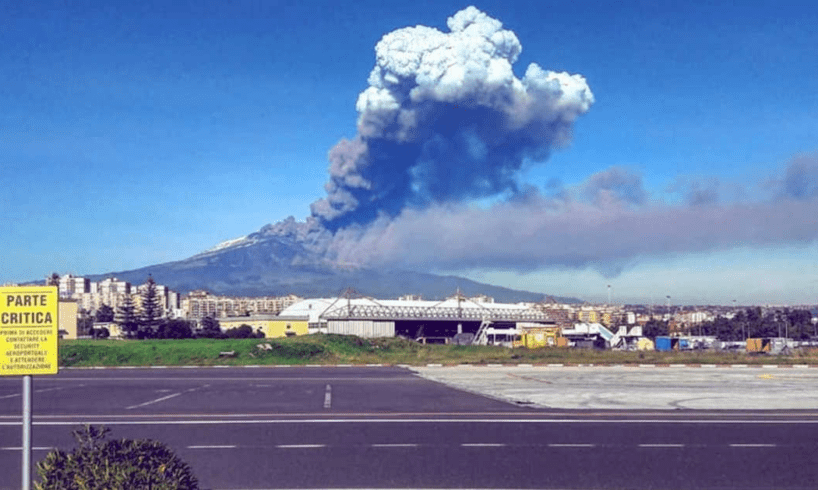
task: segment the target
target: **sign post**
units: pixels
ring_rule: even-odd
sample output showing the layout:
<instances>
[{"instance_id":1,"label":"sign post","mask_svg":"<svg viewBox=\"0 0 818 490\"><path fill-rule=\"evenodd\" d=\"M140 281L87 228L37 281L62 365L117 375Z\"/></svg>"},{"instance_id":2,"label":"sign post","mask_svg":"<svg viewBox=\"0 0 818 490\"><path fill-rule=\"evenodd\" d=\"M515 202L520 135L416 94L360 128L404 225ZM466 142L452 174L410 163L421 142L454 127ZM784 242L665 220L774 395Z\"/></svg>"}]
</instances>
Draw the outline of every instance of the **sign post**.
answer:
<instances>
[{"instance_id":1,"label":"sign post","mask_svg":"<svg viewBox=\"0 0 818 490\"><path fill-rule=\"evenodd\" d=\"M23 376L22 409L22 490L30 490L32 436L31 435L32 417L32 375L58 374L58 323L59 301L57 288L53 286L18 286L13 287L0 287L0 376Z\"/></svg>"}]
</instances>

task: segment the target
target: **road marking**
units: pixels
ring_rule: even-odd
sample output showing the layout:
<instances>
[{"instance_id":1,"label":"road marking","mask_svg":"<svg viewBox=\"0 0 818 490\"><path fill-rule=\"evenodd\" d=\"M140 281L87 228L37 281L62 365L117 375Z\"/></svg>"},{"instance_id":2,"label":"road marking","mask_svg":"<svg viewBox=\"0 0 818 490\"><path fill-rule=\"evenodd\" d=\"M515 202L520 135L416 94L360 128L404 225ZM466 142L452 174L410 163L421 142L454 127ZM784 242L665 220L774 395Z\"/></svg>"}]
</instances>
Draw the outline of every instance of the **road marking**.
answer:
<instances>
[{"instance_id":1,"label":"road marking","mask_svg":"<svg viewBox=\"0 0 818 490\"><path fill-rule=\"evenodd\" d=\"M23 449L22 447L0 447L0 450L9 451L19 451ZM51 447L32 447L32 450L36 450L49 451L56 449L57 448Z\"/></svg>"},{"instance_id":2,"label":"road marking","mask_svg":"<svg viewBox=\"0 0 818 490\"><path fill-rule=\"evenodd\" d=\"M593 444L548 444L548 447L565 447L569 448L573 447L578 448L583 448L594 447L597 445Z\"/></svg>"},{"instance_id":3,"label":"road marking","mask_svg":"<svg viewBox=\"0 0 818 490\"><path fill-rule=\"evenodd\" d=\"M684 444L640 444L637 446L641 447L646 448L681 448L685 446Z\"/></svg>"},{"instance_id":4,"label":"road marking","mask_svg":"<svg viewBox=\"0 0 818 490\"><path fill-rule=\"evenodd\" d=\"M127 407L126 406L126 410L130 410L132 409L139 408L157 403L176 397L189 392L195 391L201 388L207 387L210 385L204 385L204 386L193 388L187 390L162 397L139 404Z\"/></svg>"},{"instance_id":5,"label":"road marking","mask_svg":"<svg viewBox=\"0 0 818 490\"><path fill-rule=\"evenodd\" d=\"M192 446L187 446L188 449L233 449L238 447L235 445L190 445Z\"/></svg>"},{"instance_id":6,"label":"road marking","mask_svg":"<svg viewBox=\"0 0 818 490\"><path fill-rule=\"evenodd\" d=\"M418 444L408 443L404 443L406 444L371 444L371 447L394 448L407 447L418 447Z\"/></svg>"},{"instance_id":7,"label":"road marking","mask_svg":"<svg viewBox=\"0 0 818 490\"><path fill-rule=\"evenodd\" d=\"M463 447L502 447L506 446L506 444L498 443L464 443L460 445Z\"/></svg>"},{"instance_id":8,"label":"road marking","mask_svg":"<svg viewBox=\"0 0 818 490\"><path fill-rule=\"evenodd\" d=\"M181 395L183 393L182 392L176 393L143 403L127 407L125 408L128 410L134 409L161 402Z\"/></svg>"},{"instance_id":9,"label":"road marking","mask_svg":"<svg viewBox=\"0 0 818 490\"><path fill-rule=\"evenodd\" d=\"M91 415L67 415L58 417L72 418L69 420L51 420L57 416L36 416L33 425L42 426L74 426L78 424L107 425L195 425L258 424L303 424L307 423L320 424L363 423L404 424L408 423L427 424L598 424L673 424L696 425L712 424L781 425L817 425L818 420L684 420L662 419L635 419L623 420L601 419L478 419L390 418L267 418L251 419L255 414L237 414L233 417L249 417L240 419L233 418L215 419L175 419L173 415L162 414L150 415L135 414L131 416ZM20 426L20 416L0 416L0 426ZM178 417L191 417L190 413ZM122 417L126 420L118 420L114 417ZM261 417L272 417L268 413Z\"/></svg>"},{"instance_id":10,"label":"road marking","mask_svg":"<svg viewBox=\"0 0 818 490\"><path fill-rule=\"evenodd\" d=\"M328 409L331 408L332 399L331 390L331 385L327 383L326 388L324 400L324 406L323 404L324 409Z\"/></svg>"},{"instance_id":11,"label":"road marking","mask_svg":"<svg viewBox=\"0 0 818 490\"><path fill-rule=\"evenodd\" d=\"M34 394L41 393L52 391L57 391L65 389L66 388L60 387L56 387L54 388L48 388L46 389L34 390ZM5 399L19 397L21 396L21 393L15 393L15 394L0 396L0 399ZM83 386L85 385L81 385L79 386Z\"/></svg>"},{"instance_id":12,"label":"road marking","mask_svg":"<svg viewBox=\"0 0 818 490\"><path fill-rule=\"evenodd\" d=\"M323 448L327 446L323 444L302 444L300 445L276 445L275 448L286 449L300 449L319 448Z\"/></svg>"},{"instance_id":13,"label":"road marking","mask_svg":"<svg viewBox=\"0 0 818 490\"><path fill-rule=\"evenodd\" d=\"M775 447L778 445L774 444L760 444L762 443L756 444L749 443L747 444L732 444L728 445L731 447L746 448L758 448L771 447Z\"/></svg>"}]
</instances>

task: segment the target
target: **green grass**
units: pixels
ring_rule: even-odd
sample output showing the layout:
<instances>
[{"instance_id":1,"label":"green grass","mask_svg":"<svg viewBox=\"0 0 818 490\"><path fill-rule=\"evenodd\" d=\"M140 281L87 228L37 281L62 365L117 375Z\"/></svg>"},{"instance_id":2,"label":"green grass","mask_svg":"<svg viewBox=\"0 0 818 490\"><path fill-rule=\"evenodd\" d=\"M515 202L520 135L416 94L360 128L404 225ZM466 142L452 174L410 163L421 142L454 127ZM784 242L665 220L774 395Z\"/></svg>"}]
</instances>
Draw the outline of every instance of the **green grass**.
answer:
<instances>
[{"instance_id":1,"label":"green grass","mask_svg":"<svg viewBox=\"0 0 818 490\"><path fill-rule=\"evenodd\" d=\"M627 364L818 364L818 350L808 350L785 356L748 355L743 353L700 352L627 352L548 348L544 349L513 349L489 346L422 345L399 338L365 339L356 337L330 334L277 339L238 339L138 340L60 340L60 365L64 367L125 366L295 365L314 364L391 364L424 365L430 363L454 364L517 363L535 363L592 364L602 365ZM220 352L235 352L235 357L222 357ZM256 346L269 343L271 350L262 350Z\"/></svg>"}]
</instances>

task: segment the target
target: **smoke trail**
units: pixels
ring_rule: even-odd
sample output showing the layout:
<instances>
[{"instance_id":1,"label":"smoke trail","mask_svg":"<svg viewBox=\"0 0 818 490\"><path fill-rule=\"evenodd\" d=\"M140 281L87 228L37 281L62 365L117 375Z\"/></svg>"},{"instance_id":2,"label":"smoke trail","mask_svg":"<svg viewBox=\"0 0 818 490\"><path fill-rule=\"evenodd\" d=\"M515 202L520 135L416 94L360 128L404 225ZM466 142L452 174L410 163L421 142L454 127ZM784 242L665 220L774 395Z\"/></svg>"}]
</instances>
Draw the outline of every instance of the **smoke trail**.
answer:
<instances>
[{"instance_id":1,"label":"smoke trail","mask_svg":"<svg viewBox=\"0 0 818 490\"><path fill-rule=\"evenodd\" d=\"M588 110L595 99L582 76L546 71L532 63L521 80L511 70L523 48L513 32L502 29L502 23L471 6L448 18L449 33L422 26L399 29L384 36L376 46L376 64L369 77L369 87L360 94L356 107L359 113L358 133L352 140L342 140L329 153L330 180L325 186L327 196L311 204L311 213L333 231L354 224L365 225L383 216L396 218L404 209L423 209L439 204L519 192L516 175L525 162L542 162L552 149L570 142L573 122Z\"/></svg>"},{"instance_id":2,"label":"smoke trail","mask_svg":"<svg viewBox=\"0 0 818 490\"><path fill-rule=\"evenodd\" d=\"M422 210L406 210L396 219L381 219L365 227L350 227L336 232L330 248L339 261L373 266L399 264L404 267L444 270L461 270L470 268L528 270L558 267L580 268L591 267L608 276L615 276L625 267L643 258L712 251L747 246L759 248L818 243L818 156L799 156L789 163L778 176L761 183L768 187L765 199L720 203L714 198L671 204L647 195L638 176L620 168L612 168L590 176L585 183L551 198L533 191L522 199L498 203L487 209L456 203L431 206ZM745 194L757 196L750 188Z\"/></svg>"}]
</instances>

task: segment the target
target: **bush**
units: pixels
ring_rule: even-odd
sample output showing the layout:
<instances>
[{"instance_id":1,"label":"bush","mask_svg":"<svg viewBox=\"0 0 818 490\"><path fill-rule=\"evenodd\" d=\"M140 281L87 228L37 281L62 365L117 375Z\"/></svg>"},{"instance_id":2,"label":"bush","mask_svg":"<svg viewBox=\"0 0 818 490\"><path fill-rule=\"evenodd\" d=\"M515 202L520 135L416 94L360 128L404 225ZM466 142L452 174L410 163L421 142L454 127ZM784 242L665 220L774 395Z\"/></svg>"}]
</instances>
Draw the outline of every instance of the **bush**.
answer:
<instances>
[{"instance_id":1,"label":"bush","mask_svg":"<svg viewBox=\"0 0 818 490\"><path fill-rule=\"evenodd\" d=\"M108 429L87 425L83 428L72 432L79 446L70 453L55 450L47 454L44 460L37 464L37 472L40 480L33 485L36 490L173 490L198 490L198 482L192 474L190 467L180 459L166 446L160 442L149 440L105 440Z\"/></svg>"},{"instance_id":2,"label":"bush","mask_svg":"<svg viewBox=\"0 0 818 490\"><path fill-rule=\"evenodd\" d=\"M214 317L207 316L202 319L201 328L196 337L206 338L210 338L221 339L225 338L225 336L221 329L219 322Z\"/></svg>"},{"instance_id":3,"label":"bush","mask_svg":"<svg viewBox=\"0 0 818 490\"><path fill-rule=\"evenodd\" d=\"M171 319L173 320L168 320L161 323L157 331L156 338L163 339L184 339L193 338L193 330L190 323L188 321L180 319Z\"/></svg>"},{"instance_id":4,"label":"bush","mask_svg":"<svg viewBox=\"0 0 818 490\"><path fill-rule=\"evenodd\" d=\"M241 339L252 338L256 337L253 331L251 326L246 324L242 324L241 326L229 329L224 333L227 338Z\"/></svg>"}]
</instances>

